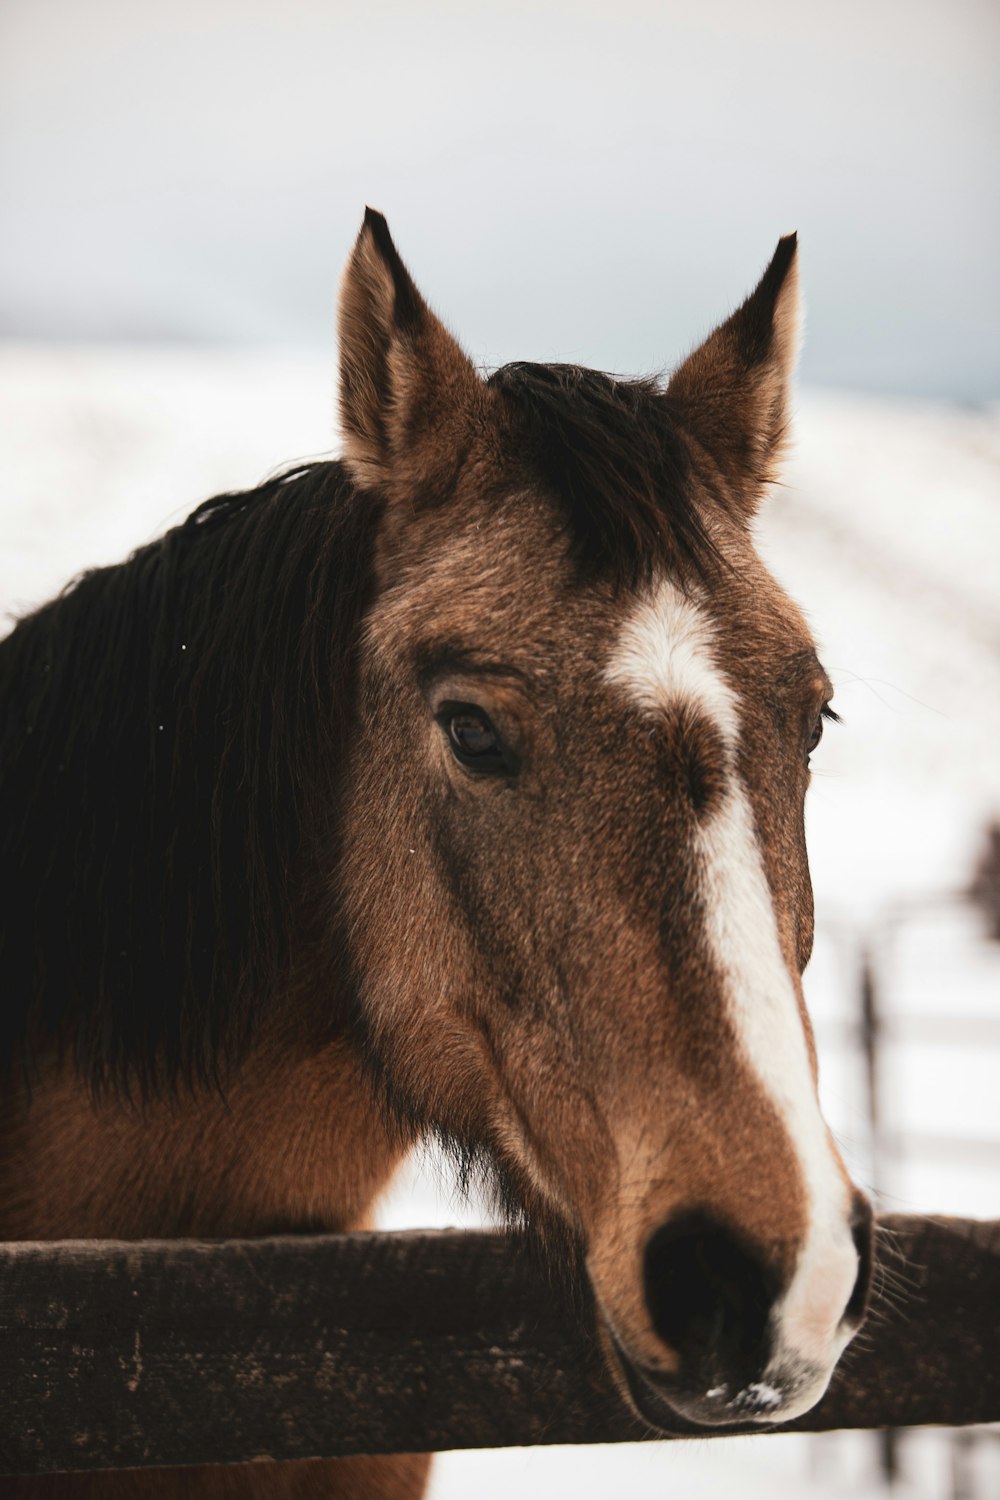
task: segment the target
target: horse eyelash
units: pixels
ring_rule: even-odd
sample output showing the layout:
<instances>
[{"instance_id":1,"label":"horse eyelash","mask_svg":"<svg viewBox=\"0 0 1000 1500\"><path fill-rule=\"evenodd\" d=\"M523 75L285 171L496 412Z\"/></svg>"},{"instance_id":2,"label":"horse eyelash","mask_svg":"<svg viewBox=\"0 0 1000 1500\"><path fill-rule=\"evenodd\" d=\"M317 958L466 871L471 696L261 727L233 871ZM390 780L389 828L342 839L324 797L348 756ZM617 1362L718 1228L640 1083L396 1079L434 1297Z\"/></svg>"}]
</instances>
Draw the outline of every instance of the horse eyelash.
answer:
<instances>
[{"instance_id":1,"label":"horse eyelash","mask_svg":"<svg viewBox=\"0 0 1000 1500\"><path fill-rule=\"evenodd\" d=\"M837 724L843 724L842 716L835 711L828 702L821 708L821 718Z\"/></svg>"}]
</instances>

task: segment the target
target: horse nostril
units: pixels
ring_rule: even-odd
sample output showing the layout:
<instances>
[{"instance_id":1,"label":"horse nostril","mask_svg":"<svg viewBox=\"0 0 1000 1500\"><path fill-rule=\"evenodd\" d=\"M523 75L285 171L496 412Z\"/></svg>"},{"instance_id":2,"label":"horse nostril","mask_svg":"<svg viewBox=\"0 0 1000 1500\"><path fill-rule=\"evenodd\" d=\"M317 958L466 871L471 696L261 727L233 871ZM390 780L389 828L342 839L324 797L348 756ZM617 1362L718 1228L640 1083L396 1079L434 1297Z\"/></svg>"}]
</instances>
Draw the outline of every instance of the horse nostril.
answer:
<instances>
[{"instance_id":1,"label":"horse nostril","mask_svg":"<svg viewBox=\"0 0 1000 1500\"><path fill-rule=\"evenodd\" d=\"M690 1213L665 1223L649 1238L644 1257L644 1292L656 1333L683 1357L705 1356L709 1351L733 1359L748 1359L762 1369L768 1353L764 1348L770 1311L779 1290L779 1278L763 1264L756 1252L706 1213Z\"/></svg>"},{"instance_id":2,"label":"horse nostril","mask_svg":"<svg viewBox=\"0 0 1000 1500\"><path fill-rule=\"evenodd\" d=\"M859 1268L853 1289L844 1314L846 1320L860 1323L866 1312L871 1288L873 1269L873 1246L874 1234L873 1213L870 1201L860 1193L855 1191L852 1207L851 1222L851 1235L859 1260Z\"/></svg>"}]
</instances>

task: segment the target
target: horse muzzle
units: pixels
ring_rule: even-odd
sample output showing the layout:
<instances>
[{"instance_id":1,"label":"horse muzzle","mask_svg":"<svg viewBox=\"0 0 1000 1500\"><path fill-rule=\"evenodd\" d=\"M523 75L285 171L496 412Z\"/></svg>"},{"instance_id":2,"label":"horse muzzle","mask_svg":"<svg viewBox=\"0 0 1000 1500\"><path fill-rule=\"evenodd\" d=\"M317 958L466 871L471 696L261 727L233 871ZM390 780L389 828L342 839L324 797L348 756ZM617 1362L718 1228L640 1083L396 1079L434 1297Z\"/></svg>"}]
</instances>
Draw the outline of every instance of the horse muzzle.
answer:
<instances>
[{"instance_id":1,"label":"horse muzzle","mask_svg":"<svg viewBox=\"0 0 1000 1500\"><path fill-rule=\"evenodd\" d=\"M791 1420L813 1406L826 1388L830 1373L802 1365L768 1368L755 1379L718 1378L713 1386L684 1368L676 1375L668 1375L634 1361L612 1330L608 1332L621 1375L632 1405L643 1420L664 1431L677 1431L677 1418L701 1427L749 1430Z\"/></svg>"},{"instance_id":2,"label":"horse muzzle","mask_svg":"<svg viewBox=\"0 0 1000 1500\"><path fill-rule=\"evenodd\" d=\"M628 1395L641 1416L655 1426L676 1427L676 1416L707 1427L760 1425L788 1421L810 1409L824 1393L839 1355L861 1322L870 1280L871 1212L858 1194L855 1221L844 1252L838 1255L835 1282L823 1277L827 1287L840 1286L821 1337L790 1342L789 1291L804 1291L794 1276L789 1286L754 1248L712 1217L702 1213L677 1216L656 1230L647 1243L643 1265L646 1308L653 1331L672 1356L667 1371L632 1353L609 1319L606 1328ZM805 1324L798 1297L794 1327ZM856 1269L854 1288L849 1297L851 1262Z\"/></svg>"}]
</instances>

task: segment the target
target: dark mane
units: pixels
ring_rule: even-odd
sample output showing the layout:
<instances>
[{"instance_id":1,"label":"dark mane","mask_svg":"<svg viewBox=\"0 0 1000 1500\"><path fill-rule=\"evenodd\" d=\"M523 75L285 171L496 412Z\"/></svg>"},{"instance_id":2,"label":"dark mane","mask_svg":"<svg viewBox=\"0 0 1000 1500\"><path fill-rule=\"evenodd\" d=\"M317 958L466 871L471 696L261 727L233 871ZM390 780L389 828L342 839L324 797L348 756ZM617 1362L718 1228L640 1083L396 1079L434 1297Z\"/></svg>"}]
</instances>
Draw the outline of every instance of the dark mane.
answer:
<instances>
[{"instance_id":1,"label":"dark mane","mask_svg":"<svg viewBox=\"0 0 1000 1500\"><path fill-rule=\"evenodd\" d=\"M658 379L624 379L575 365L516 362L499 368L488 383L508 397L520 416L519 426L527 440L529 461L545 485L564 505L573 553L588 572L609 576L617 587L632 588L649 581L659 566L677 579L704 578L717 566L720 557L692 492L693 460L668 396Z\"/></svg>"},{"instance_id":2,"label":"dark mane","mask_svg":"<svg viewBox=\"0 0 1000 1500\"><path fill-rule=\"evenodd\" d=\"M0 946L0 1057L7 1060L54 1036L71 1040L81 1068L94 1085L156 1087L183 1079L214 1078L239 1054L286 966L290 913L309 900L310 856L299 816L317 776L333 777L350 708L356 628L368 601L377 504L355 492L338 463L299 467L253 491L211 499L179 526L119 565L92 571L20 623L0 646L0 860L7 888ZM334 806L330 796L311 799L309 806Z\"/></svg>"}]
</instances>

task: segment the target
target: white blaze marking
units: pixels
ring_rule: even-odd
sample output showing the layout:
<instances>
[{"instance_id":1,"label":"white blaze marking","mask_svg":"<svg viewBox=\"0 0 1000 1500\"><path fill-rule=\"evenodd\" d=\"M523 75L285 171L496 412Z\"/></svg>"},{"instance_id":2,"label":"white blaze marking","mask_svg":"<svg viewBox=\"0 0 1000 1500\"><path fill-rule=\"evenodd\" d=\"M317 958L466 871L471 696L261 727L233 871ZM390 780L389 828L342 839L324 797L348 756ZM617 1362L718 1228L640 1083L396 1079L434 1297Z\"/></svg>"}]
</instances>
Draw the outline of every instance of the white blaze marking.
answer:
<instances>
[{"instance_id":1,"label":"white blaze marking","mask_svg":"<svg viewBox=\"0 0 1000 1500\"><path fill-rule=\"evenodd\" d=\"M684 596L675 586L662 582L651 599L639 605L622 629L615 654L606 674L609 680L624 687L643 708L656 711L680 703L694 704L720 730L729 748L735 748L739 732L738 699L714 663L712 652L713 632L711 622L694 602Z\"/></svg>"},{"instance_id":2,"label":"white blaze marking","mask_svg":"<svg viewBox=\"0 0 1000 1500\"><path fill-rule=\"evenodd\" d=\"M695 831L709 945L724 981L728 1010L748 1061L782 1118L800 1163L808 1201L808 1230L791 1284L773 1313L783 1353L822 1370L822 1386L848 1338L833 1335L853 1286L858 1262L847 1223L847 1191L832 1151L816 1097L797 994L781 950L775 913L759 850L751 805L734 761L740 730L739 699L714 660L711 618L669 582L662 582L625 622L606 675L647 711L692 704L714 724L731 756L724 798ZM818 1398L815 1393L800 1406L803 1411Z\"/></svg>"}]
</instances>

